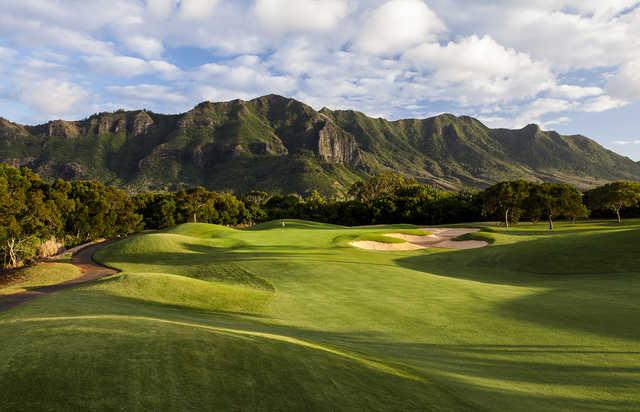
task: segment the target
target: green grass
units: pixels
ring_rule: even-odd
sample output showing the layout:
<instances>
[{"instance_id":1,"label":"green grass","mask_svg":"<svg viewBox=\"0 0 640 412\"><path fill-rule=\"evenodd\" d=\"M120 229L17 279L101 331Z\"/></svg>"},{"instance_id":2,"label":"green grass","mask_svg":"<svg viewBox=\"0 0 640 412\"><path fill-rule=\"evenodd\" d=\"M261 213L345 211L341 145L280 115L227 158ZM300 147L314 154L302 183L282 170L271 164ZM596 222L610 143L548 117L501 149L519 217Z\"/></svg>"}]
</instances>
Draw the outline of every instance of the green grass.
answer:
<instances>
[{"instance_id":1,"label":"green grass","mask_svg":"<svg viewBox=\"0 0 640 412\"><path fill-rule=\"evenodd\" d=\"M20 269L8 275L6 279L0 279L0 295L8 295L23 292L30 289L55 284L74 279L80 276L81 272L76 266L66 263L42 263L37 265Z\"/></svg>"},{"instance_id":2,"label":"green grass","mask_svg":"<svg viewBox=\"0 0 640 412\"><path fill-rule=\"evenodd\" d=\"M383 233L368 233L357 236L352 240L356 241L373 241L375 242L391 244L406 243L406 241L398 238L387 236Z\"/></svg>"},{"instance_id":3,"label":"green grass","mask_svg":"<svg viewBox=\"0 0 640 412\"><path fill-rule=\"evenodd\" d=\"M350 247L347 242L355 238L418 229L404 225L349 228L287 219L284 231L279 220L243 231L209 225L185 225L163 232L142 234L106 247L96 257L124 272L82 288L56 293L0 315L0 379L11 384L0 386L0 410L43 410L114 409L137 410L558 410L603 411L640 409L640 254L640 221L630 220L621 225L601 220L559 225L553 233L543 225L520 225L508 229L480 223L484 230L472 236L494 243L483 249L448 251L431 249L407 252L371 252Z\"/></svg>"}]
</instances>

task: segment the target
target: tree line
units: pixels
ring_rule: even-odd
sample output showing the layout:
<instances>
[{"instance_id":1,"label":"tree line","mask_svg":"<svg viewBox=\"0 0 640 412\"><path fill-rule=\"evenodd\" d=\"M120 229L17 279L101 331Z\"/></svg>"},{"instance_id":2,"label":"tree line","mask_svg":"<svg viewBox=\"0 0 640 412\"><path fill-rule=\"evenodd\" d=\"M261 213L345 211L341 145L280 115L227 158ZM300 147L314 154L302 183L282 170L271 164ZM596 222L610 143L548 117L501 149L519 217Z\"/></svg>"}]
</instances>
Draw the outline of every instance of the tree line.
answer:
<instances>
[{"instance_id":1,"label":"tree line","mask_svg":"<svg viewBox=\"0 0 640 412\"><path fill-rule=\"evenodd\" d=\"M47 183L29 169L0 164L0 251L4 268L17 267L29 260L54 254L63 248L102 238L125 236L146 229L161 229L188 222L202 222L232 226L250 226L265 221L296 218L350 226L393 223L431 225L493 220L498 220L509 226L523 219L534 221L547 220L551 230L555 220L561 218L575 220L590 216L602 217L612 213L620 221L624 209L635 208L632 213L640 213L640 182L616 182L582 193L570 185L521 181L502 182L481 191L446 192L395 173L386 173L354 184L345 196L328 198L314 191L304 196L293 194L285 195L254 191L239 196L229 193L213 192L200 187L174 192L146 192L134 194L94 181L65 181L60 179Z\"/></svg>"}]
</instances>

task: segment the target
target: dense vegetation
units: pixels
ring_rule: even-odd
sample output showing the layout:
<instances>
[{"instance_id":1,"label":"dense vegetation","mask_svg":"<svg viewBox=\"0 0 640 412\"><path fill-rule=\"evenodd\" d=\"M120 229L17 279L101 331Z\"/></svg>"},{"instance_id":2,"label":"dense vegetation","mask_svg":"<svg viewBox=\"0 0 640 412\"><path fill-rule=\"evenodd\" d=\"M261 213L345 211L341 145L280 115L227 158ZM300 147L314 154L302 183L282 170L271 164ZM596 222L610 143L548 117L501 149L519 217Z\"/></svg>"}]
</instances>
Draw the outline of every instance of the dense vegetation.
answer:
<instances>
[{"instance_id":1,"label":"dense vegetation","mask_svg":"<svg viewBox=\"0 0 640 412\"><path fill-rule=\"evenodd\" d=\"M640 184L629 182L609 184L583 194L569 185L520 181L503 182L479 192L445 192L395 173L385 173L353 184L345 197L324 197L315 191L308 195L276 195L265 192L251 191L239 197L229 193L211 192L201 187L175 192L144 192L131 195L119 189L94 181L55 181L48 184L27 168L20 169L0 164L0 249L3 255L3 267L19 267L25 259L56 254L64 245L70 246L97 239L124 236L145 229L161 229L188 222L202 222L230 226L251 226L257 223L280 219L303 219L349 226L400 223L423 225L432 225L501 219L507 226L522 219L534 221L547 220L551 229L556 218L577 219L587 217L592 212L599 214L614 211L620 218L622 207L633 208L640 200ZM583 197L587 200L590 210L583 204Z\"/></svg>"},{"instance_id":2,"label":"dense vegetation","mask_svg":"<svg viewBox=\"0 0 640 412\"><path fill-rule=\"evenodd\" d=\"M603 147L585 136L565 136L530 125L520 130L490 129L477 120L466 116L442 115L426 119L410 119L395 121L369 117L360 112L323 109L318 111L296 100L272 95L248 101L237 100L223 103L203 102L184 114L164 115L141 110L96 114L79 121L58 120L36 126L23 126L0 118L0 162L29 167L45 178L94 179L110 185L137 191L154 190L175 191L200 185L212 190L240 193L256 190L285 194L318 191L325 196L345 194L353 183L392 169L422 182L448 190L484 188L501 181L519 179L567 183L585 189L618 180L640 180L640 165Z\"/></svg>"}]
</instances>

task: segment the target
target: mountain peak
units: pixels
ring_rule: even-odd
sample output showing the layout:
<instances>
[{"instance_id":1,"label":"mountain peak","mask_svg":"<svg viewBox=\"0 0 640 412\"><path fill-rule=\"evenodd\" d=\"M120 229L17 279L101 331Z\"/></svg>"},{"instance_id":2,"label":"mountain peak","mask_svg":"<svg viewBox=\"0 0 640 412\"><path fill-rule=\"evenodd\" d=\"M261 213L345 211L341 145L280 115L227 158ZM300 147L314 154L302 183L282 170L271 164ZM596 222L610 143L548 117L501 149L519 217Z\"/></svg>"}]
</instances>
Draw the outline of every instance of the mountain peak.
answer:
<instances>
[{"instance_id":1,"label":"mountain peak","mask_svg":"<svg viewBox=\"0 0 640 412\"><path fill-rule=\"evenodd\" d=\"M523 131L534 134L542 131L541 127L538 124L532 123L530 124L529 124L522 129Z\"/></svg>"}]
</instances>

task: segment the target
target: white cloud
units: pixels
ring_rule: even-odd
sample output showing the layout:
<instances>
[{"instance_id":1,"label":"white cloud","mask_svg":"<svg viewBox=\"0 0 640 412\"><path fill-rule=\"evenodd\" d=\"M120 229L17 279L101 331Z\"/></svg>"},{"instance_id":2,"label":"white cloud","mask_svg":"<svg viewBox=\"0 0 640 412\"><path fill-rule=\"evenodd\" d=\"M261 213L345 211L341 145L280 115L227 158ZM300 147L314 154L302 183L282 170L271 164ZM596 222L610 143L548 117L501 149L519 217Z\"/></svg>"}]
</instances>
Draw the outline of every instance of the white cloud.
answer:
<instances>
[{"instance_id":1,"label":"white cloud","mask_svg":"<svg viewBox=\"0 0 640 412\"><path fill-rule=\"evenodd\" d=\"M610 94L621 99L635 100L640 98L640 57L639 59L631 61L623 65L614 77L608 83L607 88Z\"/></svg>"},{"instance_id":2,"label":"white cloud","mask_svg":"<svg viewBox=\"0 0 640 412\"><path fill-rule=\"evenodd\" d=\"M488 36L481 37L471 36L456 42L450 42L445 46L435 43L425 43L407 52L405 56L419 68L433 71L433 80L443 88L449 90L450 99L466 104L476 104L504 100L516 99L533 96L552 87L555 80L550 69L546 64L532 60L528 55L502 46Z\"/></svg>"},{"instance_id":3,"label":"white cloud","mask_svg":"<svg viewBox=\"0 0 640 412\"><path fill-rule=\"evenodd\" d=\"M161 19L165 19L169 17L172 13L174 9L176 4L175 0L146 0L146 7L150 15L155 18Z\"/></svg>"},{"instance_id":4,"label":"white cloud","mask_svg":"<svg viewBox=\"0 0 640 412\"><path fill-rule=\"evenodd\" d=\"M217 89L237 90L243 95L256 95L272 93L289 94L295 90L296 84L295 79L287 76L273 74L263 62L256 56L243 56L224 63L211 63L199 66L191 76L199 83L198 87L199 91Z\"/></svg>"},{"instance_id":5,"label":"white cloud","mask_svg":"<svg viewBox=\"0 0 640 412\"><path fill-rule=\"evenodd\" d=\"M182 18L192 20L204 20L212 15L218 3L218 0L180 0L179 7L179 16Z\"/></svg>"},{"instance_id":6,"label":"white cloud","mask_svg":"<svg viewBox=\"0 0 640 412\"><path fill-rule=\"evenodd\" d=\"M155 38L143 36L125 36L123 43L127 49L146 58L153 58L160 57L164 50L162 42Z\"/></svg>"},{"instance_id":7,"label":"white cloud","mask_svg":"<svg viewBox=\"0 0 640 412\"><path fill-rule=\"evenodd\" d=\"M379 54L397 54L422 42L436 40L437 35L446 31L445 25L435 13L421 0L391 0L372 11L367 15L362 29L355 40L355 48L368 53Z\"/></svg>"},{"instance_id":8,"label":"white cloud","mask_svg":"<svg viewBox=\"0 0 640 412\"><path fill-rule=\"evenodd\" d=\"M94 71L104 74L121 77L133 77L145 74L158 74L168 79L172 79L180 73L180 69L176 66L168 62L157 60L151 60L149 61L129 56L112 56L88 56L84 58L87 63Z\"/></svg>"},{"instance_id":9,"label":"white cloud","mask_svg":"<svg viewBox=\"0 0 640 412\"><path fill-rule=\"evenodd\" d=\"M637 140L618 140L611 142L615 145L623 146L630 145L640 145L640 139L635 139Z\"/></svg>"},{"instance_id":10,"label":"white cloud","mask_svg":"<svg viewBox=\"0 0 640 412\"><path fill-rule=\"evenodd\" d=\"M254 7L254 12L258 19L267 27L272 30L286 32L291 30L312 31L325 31L336 27L339 21L344 18L348 11L348 6L346 0L257 0Z\"/></svg>"},{"instance_id":11,"label":"white cloud","mask_svg":"<svg viewBox=\"0 0 640 412\"><path fill-rule=\"evenodd\" d=\"M606 95L587 100L581 107L581 111L590 112L601 112L613 109L622 107L627 105L629 103L627 101L616 99Z\"/></svg>"},{"instance_id":12,"label":"white cloud","mask_svg":"<svg viewBox=\"0 0 640 412\"><path fill-rule=\"evenodd\" d=\"M164 105L169 104L183 104L188 102L188 99L182 94L167 86L154 84L137 84L139 85L115 86L111 86L107 89L126 101L134 103L132 108L139 108L139 105L146 107L148 103L154 102L159 102Z\"/></svg>"},{"instance_id":13,"label":"white cloud","mask_svg":"<svg viewBox=\"0 0 640 412\"><path fill-rule=\"evenodd\" d=\"M560 85L555 87L554 87L551 93L552 96L560 98L565 98L574 100L581 99L586 97L590 97L602 95L605 92L599 87L587 87L572 85Z\"/></svg>"},{"instance_id":14,"label":"white cloud","mask_svg":"<svg viewBox=\"0 0 640 412\"><path fill-rule=\"evenodd\" d=\"M542 119L544 115L552 113L562 113L574 109L576 105L566 100L550 98L543 98L532 101L529 105L525 106L524 110L518 115L514 121L513 126L517 128L526 124L535 123L544 125L545 123Z\"/></svg>"},{"instance_id":15,"label":"white cloud","mask_svg":"<svg viewBox=\"0 0 640 412\"><path fill-rule=\"evenodd\" d=\"M131 77L143 74L149 71L149 67L145 60L128 56L89 56L85 58L86 61L93 70L99 73L117 76Z\"/></svg>"},{"instance_id":16,"label":"white cloud","mask_svg":"<svg viewBox=\"0 0 640 412\"><path fill-rule=\"evenodd\" d=\"M479 1L474 0L432 0L433 8L442 15L453 30L470 34L488 34L504 45L529 54L535 59L546 61L555 68L563 70L578 68L606 67L624 62L629 54L638 49L638 37L639 25L633 21L633 14L640 14L638 10L629 12L634 6L639 4L637 0L538 0L534 1L510 0Z\"/></svg>"},{"instance_id":17,"label":"white cloud","mask_svg":"<svg viewBox=\"0 0 640 412\"><path fill-rule=\"evenodd\" d=\"M162 60L151 60L147 62L151 72L154 72L158 74L162 77L168 80L173 80L181 74L181 70L176 66L172 64Z\"/></svg>"},{"instance_id":18,"label":"white cloud","mask_svg":"<svg viewBox=\"0 0 640 412\"><path fill-rule=\"evenodd\" d=\"M611 110L640 98L640 7L631 10L638 0L495 0L491 2L472 0L98 0L83 2L66 0L20 0L0 13L0 88L4 97L21 101L27 92L39 93L18 80L32 76L34 85L47 81L78 86L88 94L81 107L118 107L118 102L173 109L204 99L218 100L249 98L272 92L290 95L318 107L350 108L393 118L422 115L445 110L479 115L503 126L518 126L537 120L548 125L566 122L573 112ZM28 106L41 113L36 97Z\"/></svg>"},{"instance_id":19,"label":"white cloud","mask_svg":"<svg viewBox=\"0 0 640 412\"><path fill-rule=\"evenodd\" d=\"M42 21L30 19L22 19L16 18L10 14L4 12L0 14L0 35L4 38L14 38L16 42L29 48L50 47L79 51L90 51L96 54L106 54L110 53L112 49L112 45L107 42L97 40L88 34L58 26L45 24Z\"/></svg>"},{"instance_id":20,"label":"white cloud","mask_svg":"<svg viewBox=\"0 0 640 412\"><path fill-rule=\"evenodd\" d=\"M564 116L563 117L555 118L557 119L548 120L545 122L545 126L560 125L562 125L570 122L571 120L571 118Z\"/></svg>"},{"instance_id":21,"label":"white cloud","mask_svg":"<svg viewBox=\"0 0 640 412\"><path fill-rule=\"evenodd\" d=\"M21 101L45 115L53 117L62 117L66 114L75 110L77 105L90 95L85 89L78 85L70 82L53 79L36 80L32 78L21 83L18 93L18 97Z\"/></svg>"},{"instance_id":22,"label":"white cloud","mask_svg":"<svg viewBox=\"0 0 640 412\"><path fill-rule=\"evenodd\" d=\"M15 56L17 53L15 50L3 47L0 46L0 59L9 59Z\"/></svg>"}]
</instances>

